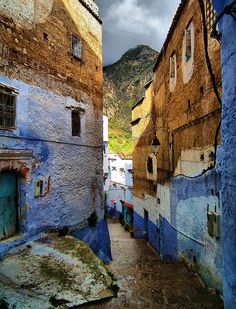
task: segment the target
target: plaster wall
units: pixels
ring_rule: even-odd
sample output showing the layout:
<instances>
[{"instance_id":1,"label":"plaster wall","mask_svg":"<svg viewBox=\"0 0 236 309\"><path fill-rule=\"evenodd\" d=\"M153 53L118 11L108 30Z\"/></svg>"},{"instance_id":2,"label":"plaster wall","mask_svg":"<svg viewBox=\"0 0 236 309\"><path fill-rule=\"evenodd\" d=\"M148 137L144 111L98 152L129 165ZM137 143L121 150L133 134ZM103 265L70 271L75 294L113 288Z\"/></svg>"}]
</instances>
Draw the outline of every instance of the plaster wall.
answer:
<instances>
[{"instance_id":1,"label":"plaster wall","mask_svg":"<svg viewBox=\"0 0 236 309\"><path fill-rule=\"evenodd\" d=\"M93 248L102 258L110 256L109 237L106 223L102 221L104 216L103 201L103 114L102 98L103 94L101 25L100 21L82 1L65 0L45 1L15 1L1 1L0 7L1 13L0 23L1 27L0 60L0 83L16 88L18 92L16 102L16 128L11 130L0 130L0 162L1 170L9 169L18 171L17 164L21 164L25 171L25 175L20 175L22 186L20 184L20 202L21 210L24 215L21 226L21 235L18 239L1 242L0 247L1 254L6 253L9 248L22 241L48 228L62 229L66 227L73 231L82 231L86 232L75 234L83 240L87 234L91 236L90 242ZM71 50L71 34L77 35L82 40L82 61L73 57ZM80 136L72 136L72 118L71 114L73 109L80 109L81 131ZM31 159L23 158L9 160L2 157L2 152L8 150L12 152L26 150L32 153ZM47 190L41 196L35 197L35 184L37 180L42 180ZM88 223L88 219L95 210L99 219L97 225L91 229ZM96 8L96 3L86 3ZM88 236L85 241L89 242Z\"/></svg>"},{"instance_id":2,"label":"plaster wall","mask_svg":"<svg viewBox=\"0 0 236 309\"><path fill-rule=\"evenodd\" d=\"M224 272L223 276L224 286L224 304L226 309L232 309L236 307L236 268L235 264L236 256L236 209L235 205L236 197L236 189L235 191L236 177L235 173L236 157L235 147L236 141L236 131L235 127L236 115L236 45L235 37L236 29L236 23L232 16L225 14L222 18L219 24L219 29L221 33L222 74L223 84L223 91L222 102L223 106L222 123L222 137L223 135L222 151L218 158L220 162L220 169L222 176L222 209L223 215L222 224L224 228L222 241L224 253ZM226 5L230 5L233 1L229 0L225 1L213 1L218 14L220 14Z\"/></svg>"},{"instance_id":3,"label":"plaster wall","mask_svg":"<svg viewBox=\"0 0 236 309\"><path fill-rule=\"evenodd\" d=\"M33 155L35 162L32 166L31 187L28 197L28 203L30 206L28 217L28 224L27 231L36 230L46 227L54 226L59 228L65 226L75 226L87 219L92 212L98 206L98 212L102 219L102 146L97 143L102 133L101 123L102 119L102 112L99 116L93 105L90 104L84 105L85 111L83 117L81 128L81 137L71 137L71 110L65 107L69 98L58 96L41 88L25 84L19 81L14 81L4 77L0 77L0 81L16 88L20 91L17 100L17 129L12 132L1 132L0 148L7 149L29 149L33 151ZM51 190L49 195L44 197L34 198L34 181L41 176L51 177ZM73 101L75 105L81 103ZM56 111L54 103L57 107Z\"/></svg>"},{"instance_id":4,"label":"plaster wall","mask_svg":"<svg viewBox=\"0 0 236 309\"><path fill-rule=\"evenodd\" d=\"M89 102L95 105L102 111L102 90L103 86L102 65L102 31L100 23L80 1L74 0L54 0L51 9L42 23L35 22L30 29L27 25L27 18L20 6L22 2L18 0L16 4L12 10L12 2L7 2L1 9L2 14L1 23L1 29L0 58L0 72L12 79L20 80L28 84L40 86L59 95L71 97L76 100ZM71 47L71 34L77 35L81 39L82 45L82 61L72 56ZM41 14L43 10L40 5L38 9ZM1 2L1 6L5 4Z\"/></svg>"}]
</instances>

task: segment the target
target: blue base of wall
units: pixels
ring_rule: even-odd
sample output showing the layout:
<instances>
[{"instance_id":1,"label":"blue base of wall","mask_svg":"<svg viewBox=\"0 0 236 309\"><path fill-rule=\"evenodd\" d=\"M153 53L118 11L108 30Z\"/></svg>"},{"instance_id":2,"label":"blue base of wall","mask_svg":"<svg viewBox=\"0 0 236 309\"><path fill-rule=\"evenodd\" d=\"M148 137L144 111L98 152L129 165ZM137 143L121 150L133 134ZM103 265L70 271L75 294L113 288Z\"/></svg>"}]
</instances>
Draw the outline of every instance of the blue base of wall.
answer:
<instances>
[{"instance_id":1,"label":"blue base of wall","mask_svg":"<svg viewBox=\"0 0 236 309\"><path fill-rule=\"evenodd\" d=\"M145 230L145 225L144 218L143 218L134 211L133 215L134 217L134 226L136 230L134 234L134 237L137 239L148 239L153 248L159 253L160 252L159 239L159 235L157 227L153 222L149 220L148 223L148 228L149 229Z\"/></svg>"},{"instance_id":2,"label":"blue base of wall","mask_svg":"<svg viewBox=\"0 0 236 309\"><path fill-rule=\"evenodd\" d=\"M178 257L177 248L177 233L166 219L162 217L161 223L162 227L162 231L163 235L160 236L161 240L160 239L161 246L160 250L161 252L161 256L164 258L174 262L175 261L176 261Z\"/></svg>"},{"instance_id":3,"label":"blue base of wall","mask_svg":"<svg viewBox=\"0 0 236 309\"><path fill-rule=\"evenodd\" d=\"M134 237L137 239L145 239L147 234L144 230L144 219L140 216L134 211L133 216L134 216L134 220L133 225L135 229Z\"/></svg>"},{"instance_id":4,"label":"blue base of wall","mask_svg":"<svg viewBox=\"0 0 236 309\"><path fill-rule=\"evenodd\" d=\"M115 214L114 213L114 208L110 207L108 207L108 214L109 218L113 218ZM120 211L116 210L116 214L117 218L121 218L120 217L122 214Z\"/></svg>"},{"instance_id":5,"label":"blue base of wall","mask_svg":"<svg viewBox=\"0 0 236 309\"><path fill-rule=\"evenodd\" d=\"M97 224L95 228L89 228L89 227L79 230L73 232L72 235L88 244L95 254L105 263L110 263L112 260L111 249L110 238L107 223L105 220L100 220Z\"/></svg>"}]
</instances>

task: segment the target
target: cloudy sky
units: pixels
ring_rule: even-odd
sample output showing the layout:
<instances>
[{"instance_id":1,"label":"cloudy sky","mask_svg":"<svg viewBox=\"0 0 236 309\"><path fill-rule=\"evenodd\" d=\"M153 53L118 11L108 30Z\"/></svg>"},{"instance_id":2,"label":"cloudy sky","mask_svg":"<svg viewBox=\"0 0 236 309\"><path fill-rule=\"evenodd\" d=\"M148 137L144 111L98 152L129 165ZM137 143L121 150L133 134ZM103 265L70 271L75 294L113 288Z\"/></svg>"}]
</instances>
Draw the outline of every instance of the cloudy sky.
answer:
<instances>
[{"instance_id":1,"label":"cloudy sky","mask_svg":"<svg viewBox=\"0 0 236 309\"><path fill-rule=\"evenodd\" d=\"M140 44L148 45L157 50L161 48L180 0L97 0L100 10L100 14L103 20L103 33L104 65L109 64L114 62L119 59L122 54L128 49L136 46Z\"/></svg>"}]
</instances>

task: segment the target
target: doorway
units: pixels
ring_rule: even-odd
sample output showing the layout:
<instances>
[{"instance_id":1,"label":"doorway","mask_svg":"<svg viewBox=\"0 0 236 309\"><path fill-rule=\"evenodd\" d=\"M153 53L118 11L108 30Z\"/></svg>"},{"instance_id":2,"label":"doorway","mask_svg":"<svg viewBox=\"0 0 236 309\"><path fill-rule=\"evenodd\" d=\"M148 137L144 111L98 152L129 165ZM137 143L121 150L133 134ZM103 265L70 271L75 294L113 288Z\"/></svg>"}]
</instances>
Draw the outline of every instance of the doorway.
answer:
<instances>
[{"instance_id":1,"label":"doorway","mask_svg":"<svg viewBox=\"0 0 236 309\"><path fill-rule=\"evenodd\" d=\"M148 241L149 240L148 225L149 219L149 215L148 211L144 209L144 227L145 237Z\"/></svg>"},{"instance_id":2,"label":"doorway","mask_svg":"<svg viewBox=\"0 0 236 309\"><path fill-rule=\"evenodd\" d=\"M10 172L4 172L0 174L0 240L6 239L14 235L18 232L19 222L18 210L17 195L18 190L17 189L17 174Z\"/></svg>"}]
</instances>

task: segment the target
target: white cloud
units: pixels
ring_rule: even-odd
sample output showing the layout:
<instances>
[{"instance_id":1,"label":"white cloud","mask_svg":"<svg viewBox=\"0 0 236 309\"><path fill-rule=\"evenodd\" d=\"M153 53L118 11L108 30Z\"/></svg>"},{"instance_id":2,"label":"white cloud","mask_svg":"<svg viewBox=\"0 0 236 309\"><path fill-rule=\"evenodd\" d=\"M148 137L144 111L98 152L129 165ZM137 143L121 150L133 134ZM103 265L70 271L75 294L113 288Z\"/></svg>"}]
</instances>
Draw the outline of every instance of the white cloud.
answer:
<instances>
[{"instance_id":1,"label":"white cloud","mask_svg":"<svg viewBox=\"0 0 236 309\"><path fill-rule=\"evenodd\" d=\"M156 49L160 50L165 38L175 11L180 0L112 0L114 1L106 0L98 0L97 2L100 7L103 20L104 38L104 63L110 63L118 59L124 51L131 47L134 47L139 44L147 44Z\"/></svg>"}]
</instances>

